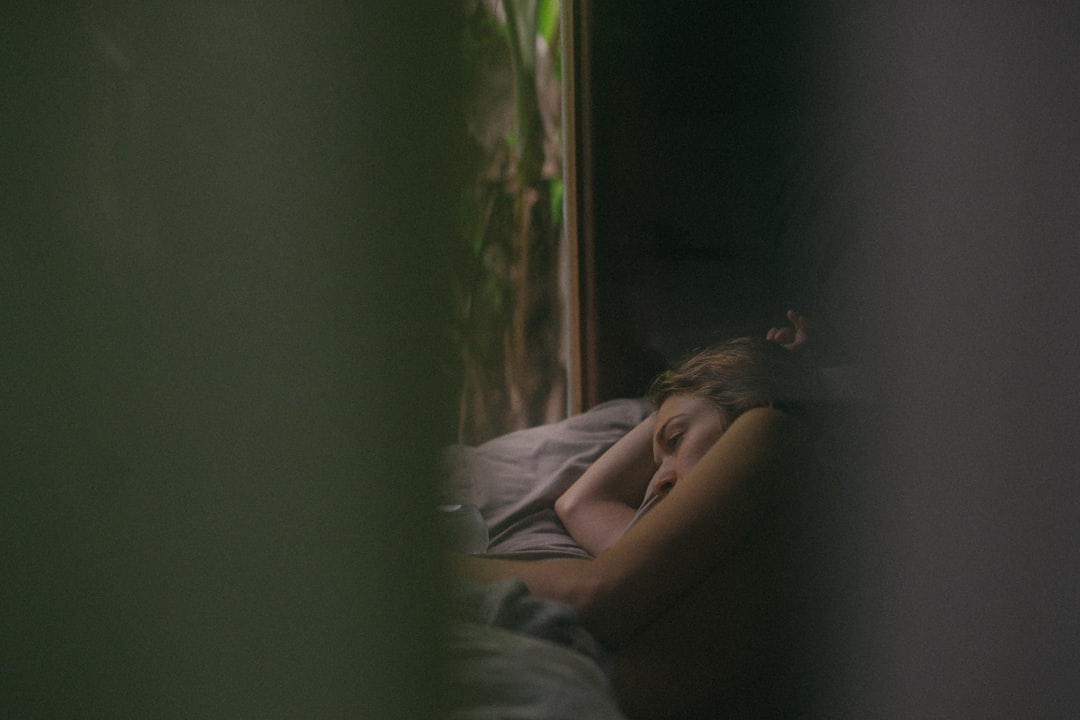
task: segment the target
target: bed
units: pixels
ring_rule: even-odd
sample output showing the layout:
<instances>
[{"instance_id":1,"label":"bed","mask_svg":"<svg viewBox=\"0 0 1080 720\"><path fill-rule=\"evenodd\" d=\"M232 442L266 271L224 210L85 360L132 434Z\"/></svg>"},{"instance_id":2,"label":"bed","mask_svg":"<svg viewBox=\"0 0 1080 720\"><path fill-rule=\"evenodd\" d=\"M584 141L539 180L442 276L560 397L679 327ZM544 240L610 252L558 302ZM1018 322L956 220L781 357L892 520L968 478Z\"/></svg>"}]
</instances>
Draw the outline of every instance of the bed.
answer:
<instances>
[{"instance_id":1,"label":"bed","mask_svg":"<svg viewBox=\"0 0 1080 720\"><path fill-rule=\"evenodd\" d=\"M455 676L463 695L454 718L520 718L524 720L555 718L623 718L612 691L607 656L567 606L530 596L522 583L509 579L489 586L461 584L454 599L455 625L450 642ZM554 501L612 444L649 415L653 408L642 399L611 400L560 422L510 433L477 446L451 446L444 451L448 477L447 500L451 507L476 508L471 521L487 541L480 554L521 559L588 557L563 528L553 510ZM830 486L817 498L826 503L817 515L823 535L814 535L812 546L820 551L835 545L836 513L842 512L843 482L856 482L854 453L846 444L853 435L850 423L862 423L860 412L874 406L873 382L855 367L821 370L823 422L819 424L819 455ZM831 638L815 636L805 691L813 694L827 679L813 673L827 673L826 655ZM817 578L828 584L833 558L816 551ZM827 607L813 606L820 620L832 611ZM447 542L464 537L460 523ZM800 705L808 698L800 688L796 696ZM458 522L468 521L468 514L455 513Z\"/></svg>"},{"instance_id":2,"label":"bed","mask_svg":"<svg viewBox=\"0 0 1080 720\"><path fill-rule=\"evenodd\" d=\"M454 679L459 695L452 718L543 720L559 718L623 719L611 689L606 654L584 628L568 606L531 596L520 581L508 580L489 585L463 583L457 588L452 606L455 622L449 639ZM556 423L509 433L475 447L456 445L446 449L445 458L450 479L443 521L448 523L448 543L459 543L477 529L461 526L482 517L482 532L488 539L484 555L534 559L588 556L564 530L553 510L554 502L603 451L652 412L643 399L612 400L581 414ZM480 510L476 516L462 511L469 507Z\"/></svg>"}]
</instances>

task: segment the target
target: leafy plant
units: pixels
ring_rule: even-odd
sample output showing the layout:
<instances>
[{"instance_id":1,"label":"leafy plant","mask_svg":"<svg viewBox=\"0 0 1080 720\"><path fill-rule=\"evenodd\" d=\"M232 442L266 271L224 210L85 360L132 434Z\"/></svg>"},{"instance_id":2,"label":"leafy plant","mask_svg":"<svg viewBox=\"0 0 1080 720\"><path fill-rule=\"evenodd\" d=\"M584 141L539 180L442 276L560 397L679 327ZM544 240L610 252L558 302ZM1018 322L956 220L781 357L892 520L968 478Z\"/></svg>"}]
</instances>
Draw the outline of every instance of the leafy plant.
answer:
<instances>
[{"instance_id":1,"label":"leafy plant","mask_svg":"<svg viewBox=\"0 0 1080 720\"><path fill-rule=\"evenodd\" d=\"M466 122L471 143L472 182L463 192L461 227L465 259L456 273L457 320L454 335L463 368L458 439L473 444L510 430L549 421L565 414L565 364L561 358L562 293L559 286L558 263L562 225L562 163L560 138L559 47L559 0L476 0L466 4L467 19L463 50L471 83Z\"/></svg>"}]
</instances>

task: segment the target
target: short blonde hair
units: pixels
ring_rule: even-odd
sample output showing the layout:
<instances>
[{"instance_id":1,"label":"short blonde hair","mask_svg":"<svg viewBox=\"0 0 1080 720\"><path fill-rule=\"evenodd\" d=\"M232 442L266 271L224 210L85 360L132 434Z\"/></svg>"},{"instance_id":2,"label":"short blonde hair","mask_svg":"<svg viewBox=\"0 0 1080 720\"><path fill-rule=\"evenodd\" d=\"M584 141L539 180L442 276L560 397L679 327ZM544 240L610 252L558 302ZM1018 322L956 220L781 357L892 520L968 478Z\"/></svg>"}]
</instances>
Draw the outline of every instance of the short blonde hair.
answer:
<instances>
[{"instance_id":1,"label":"short blonde hair","mask_svg":"<svg viewBox=\"0 0 1080 720\"><path fill-rule=\"evenodd\" d=\"M812 376L797 354L763 338L746 337L726 341L692 355L673 368L660 374L651 386L649 397L657 408L668 398L675 395L688 395L705 398L713 403L723 418L726 426L731 424L737 417L751 408L769 406L800 414L805 411L815 395Z\"/></svg>"}]
</instances>

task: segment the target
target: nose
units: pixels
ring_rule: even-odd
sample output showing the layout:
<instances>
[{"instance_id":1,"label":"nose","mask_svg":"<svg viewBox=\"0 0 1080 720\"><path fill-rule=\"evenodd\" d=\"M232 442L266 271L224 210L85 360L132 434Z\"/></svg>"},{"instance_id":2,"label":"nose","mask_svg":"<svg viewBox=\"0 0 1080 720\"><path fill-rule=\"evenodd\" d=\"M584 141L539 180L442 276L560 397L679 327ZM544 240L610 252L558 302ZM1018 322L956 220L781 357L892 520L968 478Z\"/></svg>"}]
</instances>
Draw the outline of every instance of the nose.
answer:
<instances>
[{"instance_id":1,"label":"nose","mask_svg":"<svg viewBox=\"0 0 1080 720\"><path fill-rule=\"evenodd\" d=\"M663 463L654 475L651 484L653 493L658 496L662 497L669 493L676 483L677 477L673 467L668 463Z\"/></svg>"}]
</instances>

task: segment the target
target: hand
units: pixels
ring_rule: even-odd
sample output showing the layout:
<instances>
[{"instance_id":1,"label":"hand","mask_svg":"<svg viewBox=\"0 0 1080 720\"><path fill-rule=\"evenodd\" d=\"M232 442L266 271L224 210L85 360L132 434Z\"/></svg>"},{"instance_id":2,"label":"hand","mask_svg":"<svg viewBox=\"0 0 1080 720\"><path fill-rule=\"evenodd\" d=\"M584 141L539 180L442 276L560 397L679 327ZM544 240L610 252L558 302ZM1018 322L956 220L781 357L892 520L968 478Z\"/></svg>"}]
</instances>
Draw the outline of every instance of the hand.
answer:
<instances>
[{"instance_id":1,"label":"hand","mask_svg":"<svg viewBox=\"0 0 1080 720\"><path fill-rule=\"evenodd\" d=\"M806 316L797 314L794 310L789 310L786 315L790 325L778 328L770 328L766 334L766 340L777 343L789 350L796 351L804 349L810 340L811 330L811 325Z\"/></svg>"}]
</instances>

